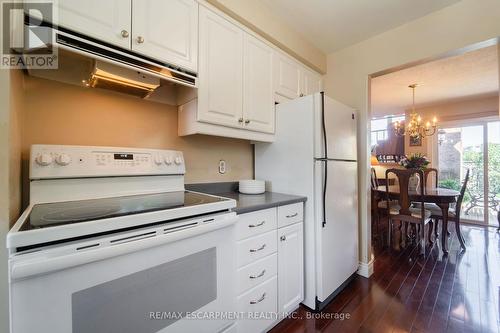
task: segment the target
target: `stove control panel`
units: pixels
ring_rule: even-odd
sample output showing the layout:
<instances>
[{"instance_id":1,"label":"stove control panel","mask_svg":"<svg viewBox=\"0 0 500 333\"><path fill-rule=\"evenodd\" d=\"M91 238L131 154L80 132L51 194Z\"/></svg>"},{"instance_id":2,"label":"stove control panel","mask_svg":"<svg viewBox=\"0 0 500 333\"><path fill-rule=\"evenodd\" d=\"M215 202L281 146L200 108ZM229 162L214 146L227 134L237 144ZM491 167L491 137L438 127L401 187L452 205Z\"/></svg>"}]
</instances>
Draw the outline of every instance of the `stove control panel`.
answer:
<instances>
[{"instance_id":1,"label":"stove control panel","mask_svg":"<svg viewBox=\"0 0 500 333\"><path fill-rule=\"evenodd\" d=\"M60 178L97 177L144 175L183 175L185 171L184 159L182 152L170 150L164 150L129 148L107 147L77 146L47 145L33 145L31 149L30 164L30 179Z\"/></svg>"}]
</instances>

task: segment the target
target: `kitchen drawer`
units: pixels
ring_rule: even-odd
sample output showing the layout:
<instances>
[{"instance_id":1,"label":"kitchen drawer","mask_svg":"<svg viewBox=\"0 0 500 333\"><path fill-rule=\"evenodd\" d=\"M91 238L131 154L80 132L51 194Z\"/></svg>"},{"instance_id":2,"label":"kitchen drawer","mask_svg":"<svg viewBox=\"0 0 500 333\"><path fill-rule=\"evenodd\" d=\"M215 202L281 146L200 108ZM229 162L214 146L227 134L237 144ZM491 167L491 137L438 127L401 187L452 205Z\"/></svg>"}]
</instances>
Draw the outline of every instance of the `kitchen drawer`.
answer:
<instances>
[{"instance_id":1,"label":"kitchen drawer","mask_svg":"<svg viewBox=\"0 0 500 333\"><path fill-rule=\"evenodd\" d=\"M277 229L269 232L247 239L237 242L237 266L241 267L250 263L256 260L264 257L277 251Z\"/></svg>"},{"instance_id":2,"label":"kitchen drawer","mask_svg":"<svg viewBox=\"0 0 500 333\"><path fill-rule=\"evenodd\" d=\"M273 277L265 282L250 290L237 298L237 304L238 312L244 313L247 318L238 320L237 325L237 329L239 333L251 333L262 332L269 328L276 320L275 316L271 316L277 312L277 277Z\"/></svg>"},{"instance_id":3,"label":"kitchen drawer","mask_svg":"<svg viewBox=\"0 0 500 333\"><path fill-rule=\"evenodd\" d=\"M272 277L277 274L277 254L275 253L271 255L258 260L252 263L237 270L237 293L240 294L247 290Z\"/></svg>"},{"instance_id":4,"label":"kitchen drawer","mask_svg":"<svg viewBox=\"0 0 500 333\"><path fill-rule=\"evenodd\" d=\"M304 206L302 202L278 207L278 228L280 228L298 222L303 221L303 206Z\"/></svg>"},{"instance_id":5,"label":"kitchen drawer","mask_svg":"<svg viewBox=\"0 0 500 333\"><path fill-rule=\"evenodd\" d=\"M267 209L239 215L239 220L236 225L236 239L239 240L247 238L273 230L277 228L276 208L270 208L272 209Z\"/></svg>"}]
</instances>

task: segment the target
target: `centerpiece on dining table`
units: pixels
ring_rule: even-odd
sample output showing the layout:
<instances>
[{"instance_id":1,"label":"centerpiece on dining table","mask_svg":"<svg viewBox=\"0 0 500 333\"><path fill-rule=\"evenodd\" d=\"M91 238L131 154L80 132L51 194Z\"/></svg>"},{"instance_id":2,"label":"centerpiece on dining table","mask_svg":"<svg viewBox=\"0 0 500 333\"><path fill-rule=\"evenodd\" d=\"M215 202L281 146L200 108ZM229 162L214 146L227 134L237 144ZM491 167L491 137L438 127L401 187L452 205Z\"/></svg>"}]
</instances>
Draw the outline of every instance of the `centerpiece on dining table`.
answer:
<instances>
[{"instance_id":1,"label":"centerpiece on dining table","mask_svg":"<svg viewBox=\"0 0 500 333\"><path fill-rule=\"evenodd\" d=\"M401 159L399 163L402 166L407 169L412 169L425 170L430 163L426 156L420 153L414 153ZM418 188L420 180L417 174L413 174L409 180L409 189L414 191Z\"/></svg>"}]
</instances>

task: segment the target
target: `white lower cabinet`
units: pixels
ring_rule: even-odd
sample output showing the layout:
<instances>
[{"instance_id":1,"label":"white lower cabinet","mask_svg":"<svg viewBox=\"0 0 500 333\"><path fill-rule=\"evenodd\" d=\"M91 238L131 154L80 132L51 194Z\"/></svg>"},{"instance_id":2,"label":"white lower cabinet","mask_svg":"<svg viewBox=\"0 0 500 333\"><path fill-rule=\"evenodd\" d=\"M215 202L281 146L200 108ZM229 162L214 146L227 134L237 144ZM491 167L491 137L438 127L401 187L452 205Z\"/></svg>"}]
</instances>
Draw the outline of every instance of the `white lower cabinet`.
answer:
<instances>
[{"instance_id":1,"label":"white lower cabinet","mask_svg":"<svg viewBox=\"0 0 500 333\"><path fill-rule=\"evenodd\" d=\"M304 279L303 256L303 223L295 223L295 224L278 229L278 312L288 313L296 309L304 297Z\"/></svg>"},{"instance_id":2,"label":"white lower cabinet","mask_svg":"<svg viewBox=\"0 0 500 333\"><path fill-rule=\"evenodd\" d=\"M248 265L238 269L237 272L237 289L239 294L244 292L256 286L269 278L277 275L277 254L275 253Z\"/></svg>"},{"instance_id":3,"label":"white lower cabinet","mask_svg":"<svg viewBox=\"0 0 500 333\"><path fill-rule=\"evenodd\" d=\"M276 237L277 232L278 231L274 230L261 235L260 235L241 241L237 242L237 256L239 265L246 265L266 256L276 252L277 248Z\"/></svg>"},{"instance_id":4,"label":"white lower cabinet","mask_svg":"<svg viewBox=\"0 0 500 333\"><path fill-rule=\"evenodd\" d=\"M304 290L303 285L303 203L297 203L253 212L240 215L236 229L237 247L237 259L236 286L237 311L243 314L236 323L236 332L250 333L266 332L283 318L282 313L295 310L303 299ZM287 220L286 227L277 228L283 219Z\"/></svg>"}]
</instances>

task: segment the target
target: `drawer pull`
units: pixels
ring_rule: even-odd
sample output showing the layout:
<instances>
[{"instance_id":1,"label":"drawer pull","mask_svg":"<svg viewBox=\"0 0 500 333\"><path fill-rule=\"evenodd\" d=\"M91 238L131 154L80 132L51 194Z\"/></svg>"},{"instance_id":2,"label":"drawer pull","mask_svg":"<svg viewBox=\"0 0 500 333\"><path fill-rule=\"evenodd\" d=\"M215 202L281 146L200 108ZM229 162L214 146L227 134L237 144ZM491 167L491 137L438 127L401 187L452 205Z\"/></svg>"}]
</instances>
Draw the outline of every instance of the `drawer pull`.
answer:
<instances>
[{"instance_id":1,"label":"drawer pull","mask_svg":"<svg viewBox=\"0 0 500 333\"><path fill-rule=\"evenodd\" d=\"M257 304L261 302L265 299L266 295L266 293L264 292L261 297L257 300L252 300L251 299L250 304Z\"/></svg>"},{"instance_id":2,"label":"drawer pull","mask_svg":"<svg viewBox=\"0 0 500 333\"><path fill-rule=\"evenodd\" d=\"M298 214L299 213L295 213L291 215L287 215L286 218L292 218L297 216Z\"/></svg>"},{"instance_id":3,"label":"drawer pull","mask_svg":"<svg viewBox=\"0 0 500 333\"><path fill-rule=\"evenodd\" d=\"M286 241L286 236L284 235L280 237L280 241Z\"/></svg>"},{"instance_id":4,"label":"drawer pull","mask_svg":"<svg viewBox=\"0 0 500 333\"><path fill-rule=\"evenodd\" d=\"M257 227L261 226L265 224L265 221L261 221L260 223L254 224L249 224L248 227L251 228Z\"/></svg>"},{"instance_id":5,"label":"drawer pull","mask_svg":"<svg viewBox=\"0 0 500 333\"><path fill-rule=\"evenodd\" d=\"M250 249L249 251L253 253L253 252L257 252L263 250L266 246L266 244L263 244L262 246L256 249Z\"/></svg>"},{"instance_id":6,"label":"drawer pull","mask_svg":"<svg viewBox=\"0 0 500 333\"><path fill-rule=\"evenodd\" d=\"M264 275L266 271L264 268L260 274L256 275L250 275L249 278L252 279L256 279L261 277L264 276Z\"/></svg>"}]
</instances>

